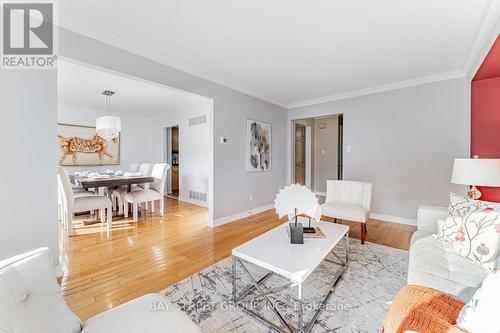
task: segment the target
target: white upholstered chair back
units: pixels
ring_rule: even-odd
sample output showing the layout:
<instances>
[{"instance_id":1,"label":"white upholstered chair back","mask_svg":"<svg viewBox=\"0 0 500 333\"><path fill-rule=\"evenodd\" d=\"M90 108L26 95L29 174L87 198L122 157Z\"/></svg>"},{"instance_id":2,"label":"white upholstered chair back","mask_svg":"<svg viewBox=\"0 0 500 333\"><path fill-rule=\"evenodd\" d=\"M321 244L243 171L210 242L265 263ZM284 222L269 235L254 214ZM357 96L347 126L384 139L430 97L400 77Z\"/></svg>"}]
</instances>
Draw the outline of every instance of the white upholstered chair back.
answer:
<instances>
[{"instance_id":1,"label":"white upholstered chair back","mask_svg":"<svg viewBox=\"0 0 500 333\"><path fill-rule=\"evenodd\" d=\"M78 317L71 312L65 302L55 276L53 262L48 248L41 248L0 262L0 332L24 333L28 332L47 333L77 333L81 331L81 323Z\"/></svg>"},{"instance_id":2,"label":"white upholstered chair back","mask_svg":"<svg viewBox=\"0 0 500 333\"><path fill-rule=\"evenodd\" d=\"M327 180L327 191L326 198L325 202L343 202L357 204L362 206L369 210L371 205L372 184L364 182L353 181L337 180Z\"/></svg>"},{"instance_id":3,"label":"white upholstered chair back","mask_svg":"<svg viewBox=\"0 0 500 333\"><path fill-rule=\"evenodd\" d=\"M149 163L142 163L139 168L139 172L144 176L151 176L152 168L153 168L153 164Z\"/></svg>"},{"instance_id":4,"label":"white upholstered chair back","mask_svg":"<svg viewBox=\"0 0 500 333\"><path fill-rule=\"evenodd\" d=\"M69 176L65 168L58 166L58 184L60 193L62 197L62 201L67 208L69 210L73 210L72 209L74 202L74 198L73 189L70 181Z\"/></svg>"},{"instance_id":5,"label":"white upholstered chair back","mask_svg":"<svg viewBox=\"0 0 500 333\"><path fill-rule=\"evenodd\" d=\"M139 172L139 167L141 166L137 163L134 163L130 164L128 171L134 173Z\"/></svg>"},{"instance_id":6,"label":"white upholstered chair back","mask_svg":"<svg viewBox=\"0 0 500 333\"><path fill-rule=\"evenodd\" d=\"M158 192L163 198L165 185L167 174L168 169L170 169L170 165L165 163L158 163L153 166L152 170L151 175L154 179L154 181L150 186L150 188Z\"/></svg>"}]
</instances>

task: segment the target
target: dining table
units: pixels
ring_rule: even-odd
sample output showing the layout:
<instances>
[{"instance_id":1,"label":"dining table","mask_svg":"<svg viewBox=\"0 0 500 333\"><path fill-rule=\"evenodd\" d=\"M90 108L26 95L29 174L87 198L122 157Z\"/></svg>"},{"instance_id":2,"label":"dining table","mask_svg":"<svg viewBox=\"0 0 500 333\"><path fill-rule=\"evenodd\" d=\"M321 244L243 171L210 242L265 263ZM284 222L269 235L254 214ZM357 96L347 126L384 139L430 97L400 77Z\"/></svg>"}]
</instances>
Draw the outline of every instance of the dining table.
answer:
<instances>
[{"instance_id":1,"label":"dining table","mask_svg":"<svg viewBox=\"0 0 500 333\"><path fill-rule=\"evenodd\" d=\"M154 177L148 176L136 176L114 175L108 175L105 177L91 177L75 175L70 175L70 181L76 186L86 190L92 188L108 188L108 193L112 193L114 189L124 185L128 186L130 192L132 184L146 184L154 182Z\"/></svg>"},{"instance_id":2,"label":"dining table","mask_svg":"<svg viewBox=\"0 0 500 333\"><path fill-rule=\"evenodd\" d=\"M76 175L74 174L69 176L71 182L76 186L85 190L91 189L95 189L100 192L99 189L103 188L107 188L107 195L111 201L112 199L112 194L114 190L122 186L128 186L128 191L131 192L132 185L143 184L149 184L154 182L154 177L148 176L144 176L112 175L107 174L96 177L90 177L86 175ZM94 221L85 221L83 225L87 225L97 223ZM116 212L113 212L113 216L117 214Z\"/></svg>"}]
</instances>

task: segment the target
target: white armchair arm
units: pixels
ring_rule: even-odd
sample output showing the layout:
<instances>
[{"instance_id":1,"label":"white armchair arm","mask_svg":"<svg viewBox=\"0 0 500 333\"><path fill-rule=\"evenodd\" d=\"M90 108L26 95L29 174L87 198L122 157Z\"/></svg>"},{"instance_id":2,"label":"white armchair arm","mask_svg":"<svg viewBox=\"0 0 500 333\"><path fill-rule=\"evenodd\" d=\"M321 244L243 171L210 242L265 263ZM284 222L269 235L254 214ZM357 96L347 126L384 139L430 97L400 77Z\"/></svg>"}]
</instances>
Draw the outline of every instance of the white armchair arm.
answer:
<instances>
[{"instance_id":1,"label":"white armchair arm","mask_svg":"<svg viewBox=\"0 0 500 333\"><path fill-rule=\"evenodd\" d=\"M437 221L440 219L446 219L448 212L448 208L444 207L433 206L425 205L420 205L418 209L417 220L417 229L420 231L425 231L431 233L436 233L438 226Z\"/></svg>"}]
</instances>

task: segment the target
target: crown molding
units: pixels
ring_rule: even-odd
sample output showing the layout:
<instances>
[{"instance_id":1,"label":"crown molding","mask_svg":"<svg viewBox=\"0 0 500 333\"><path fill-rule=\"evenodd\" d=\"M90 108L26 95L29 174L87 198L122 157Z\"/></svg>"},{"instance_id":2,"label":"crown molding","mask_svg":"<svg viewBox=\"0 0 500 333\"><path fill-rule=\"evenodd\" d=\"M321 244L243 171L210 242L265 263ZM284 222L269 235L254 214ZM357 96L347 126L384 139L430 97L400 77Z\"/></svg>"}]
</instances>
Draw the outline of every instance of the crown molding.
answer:
<instances>
[{"instance_id":1,"label":"crown molding","mask_svg":"<svg viewBox=\"0 0 500 333\"><path fill-rule=\"evenodd\" d=\"M448 72L402 81L368 88L356 90L338 94L312 99L290 104L288 105L288 109L292 109L311 105L329 102L357 97L379 93L394 90L415 86L423 85L436 82L448 80L465 77L464 73L457 71Z\"/></svg>"},{"instance_id":2,"label":"crown molding","mask_svg":"<svg viewBox=\"0 0 500 333\"><path fill-rule=\"evenodd\" d=\"M495 40L500 31L494 31L495 25L499 22L500 14L500 1L496 0L489 0L489 1L482 14L481 19L482 24L478 29L474 42L469 52L463 67L463 71L471 81L472 80Z\"/></svg>"},{"instance_id":3,"label":"crown molding","mask_svg":"<svg viewBox=\"0 0 500 333\"><path fill-rule=\"evenodd\" d=\"M278 102L254 92L235 85L223 79L209 76L171 64L166 56L161 53L133 43L118 39L82 24L74 20L60 19L59 26L63 28L83 35L104 43L124 50L131 53L144 57L185 73L192 75L196 77L224 87L261 100L287 109L286 103Z\"/></svg>"}]
</instances>

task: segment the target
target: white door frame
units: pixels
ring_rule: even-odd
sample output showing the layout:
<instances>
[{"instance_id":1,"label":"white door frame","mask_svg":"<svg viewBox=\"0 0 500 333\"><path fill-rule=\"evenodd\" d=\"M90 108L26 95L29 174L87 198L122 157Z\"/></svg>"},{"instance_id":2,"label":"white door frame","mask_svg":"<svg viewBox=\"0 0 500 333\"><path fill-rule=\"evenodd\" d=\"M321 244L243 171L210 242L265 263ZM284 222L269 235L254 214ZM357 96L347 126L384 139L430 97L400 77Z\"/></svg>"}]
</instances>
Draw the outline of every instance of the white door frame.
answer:
<instances>
[{"instance_id":1,"label":"white door frame","mask_svg":"<svg viewBox=\"0 0 500 333\"><path fill-rule=\"evenodd\" d=\"M305 186L312 190L312 130L311 126L306 126L305 129Z\"/></svg>"}]
</instances>

